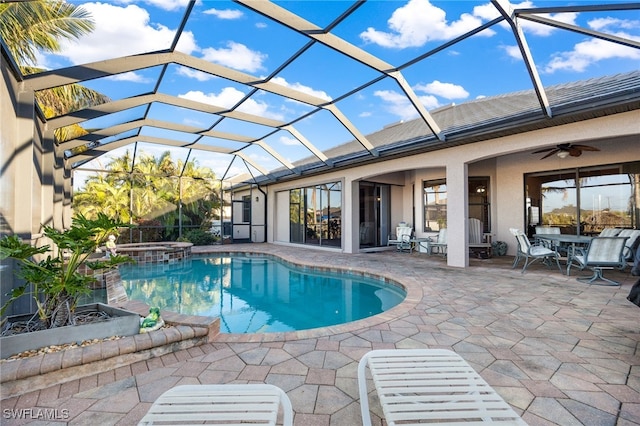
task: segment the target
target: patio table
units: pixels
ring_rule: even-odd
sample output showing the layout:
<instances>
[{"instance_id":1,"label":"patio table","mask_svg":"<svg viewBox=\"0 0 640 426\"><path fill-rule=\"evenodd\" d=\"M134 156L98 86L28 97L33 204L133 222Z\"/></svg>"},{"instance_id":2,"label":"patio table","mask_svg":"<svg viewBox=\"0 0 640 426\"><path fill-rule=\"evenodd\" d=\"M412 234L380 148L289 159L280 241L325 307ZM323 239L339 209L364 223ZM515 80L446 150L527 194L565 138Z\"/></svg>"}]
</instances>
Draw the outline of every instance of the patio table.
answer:
<instances>
[{"instance_id":1,"label":"patio table","mask_svg":"<svg viewBox=\"0 0 640 426\"><path fill-rule=\"evenodd\" d=\"M575 252L577 246L584 246L589 244L594 237L585 235L563 234L534 234L534 238L541 240L546 240L552 242L554 245L565 244L570 246L567 252L567 273L568 273L572 258Z\"/></svg>"},{"instance_id":2,"label":"patio table","mask_svg":"<svg viewBox=\"0 0 640 426\"><path fill-rule=\"evenodd\" d=\"M433 240L429 237L421 237L417 238L415 237L410 239L411 249L411 251L416 250L421 242L430 242ZM428 244L427 245L427 250L428 254L431 254L431 250Z\"/></svg>"}]
</instances>

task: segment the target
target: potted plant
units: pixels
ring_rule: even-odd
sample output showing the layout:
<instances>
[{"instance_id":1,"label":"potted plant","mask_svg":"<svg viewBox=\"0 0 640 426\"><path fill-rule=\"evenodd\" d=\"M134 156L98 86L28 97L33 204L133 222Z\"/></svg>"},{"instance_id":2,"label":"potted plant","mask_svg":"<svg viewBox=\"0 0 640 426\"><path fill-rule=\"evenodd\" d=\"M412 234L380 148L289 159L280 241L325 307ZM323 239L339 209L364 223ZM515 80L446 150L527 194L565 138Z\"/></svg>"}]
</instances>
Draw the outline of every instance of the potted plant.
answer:
<instances>
[{"instance_id":1,"label":"potted plant","mask_svg":"<svg viewBox=\"0 0 640 426\"><path fill-rule=\"evenodd\" d=\"M132 261L128 256L97 257L95 253L108 236L127 224L120 223L100 213L96 219L88 219L81 215L74 217L71 228L61 231L49 226L44 226L44 235L52 242L55 247L48 245L36 247L22 241L15 235L0 238L0 259L12 258L18 260L16 275L24 280L23 284L13 289L9 294L9 299L0 310L0 314L4 314L9 305L27 292L27 288L31 285L37 308L37 318L42 329L49 329L72 325L79 298L91 292L91 284L96 280L92 275L83 273L80 266L85 265L91 270L112 268L119 264Z\"/></svg>"}]
</instances>

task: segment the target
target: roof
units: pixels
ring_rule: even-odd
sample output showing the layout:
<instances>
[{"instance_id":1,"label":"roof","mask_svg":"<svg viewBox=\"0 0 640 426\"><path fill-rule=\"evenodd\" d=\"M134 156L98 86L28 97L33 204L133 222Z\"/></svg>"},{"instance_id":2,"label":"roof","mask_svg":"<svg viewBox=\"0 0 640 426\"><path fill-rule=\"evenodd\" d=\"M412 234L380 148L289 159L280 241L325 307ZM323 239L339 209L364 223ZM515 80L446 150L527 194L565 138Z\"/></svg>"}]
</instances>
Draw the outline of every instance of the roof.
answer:
<instances>
[{"instance_id":1,"label":"roof","mask_svg":"<svg viewBox=\"0 0 640 426\"><path fill-rule=\"evenodd\" d=\"M354 140L324 152L332 161L332 167L384 160L391 157L436 150L452 146L480 142L484 140L580 121L611 114L640 109L640 70L620 74L562 84L545 88L553 114L550 118L540 111L534 91L530 90L483 98L457 105L450 105L430 112L446 137L444 141L439 140L422 120L418 119L390 125L377 132L366 136L379 153L378 157L373 158L367 155L358 142ZM311 156L295 165L303 171L321 172L330 169Z\"/></svg>"}]
</instances>

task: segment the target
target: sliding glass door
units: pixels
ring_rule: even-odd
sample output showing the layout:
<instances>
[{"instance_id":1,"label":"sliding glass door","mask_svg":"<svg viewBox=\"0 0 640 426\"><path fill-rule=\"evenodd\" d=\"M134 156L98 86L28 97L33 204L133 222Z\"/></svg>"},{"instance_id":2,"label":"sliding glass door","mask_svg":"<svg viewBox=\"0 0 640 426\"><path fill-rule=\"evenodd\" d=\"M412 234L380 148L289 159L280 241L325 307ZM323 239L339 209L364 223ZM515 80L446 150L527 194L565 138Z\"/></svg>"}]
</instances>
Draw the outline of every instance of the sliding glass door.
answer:
<instances>
[{"instance_id":1,"label":"sliding glass door","mask_svg":"<svg viewBox=\"0 0 640 426\"><path fill-rule=\"evenodd\" d=\"M313 245L341 247L342 225L342 195L341 182L333 182L314 186L294 189L289 191L290 203L290 242Z\"/></svg>"},{"instance_id":2,"label":"sliding glass door","mask_svg":"<svg viewBox=\"0 0 640 426\"><path fill-rule=\"evenodd\" d=\"M390 190L390 185L378 184L370 182L360 182L359 191L359 248L371 248L387 245L388 237L391 232L390 215L391 211Z\"/></svg>"}]
</instances>

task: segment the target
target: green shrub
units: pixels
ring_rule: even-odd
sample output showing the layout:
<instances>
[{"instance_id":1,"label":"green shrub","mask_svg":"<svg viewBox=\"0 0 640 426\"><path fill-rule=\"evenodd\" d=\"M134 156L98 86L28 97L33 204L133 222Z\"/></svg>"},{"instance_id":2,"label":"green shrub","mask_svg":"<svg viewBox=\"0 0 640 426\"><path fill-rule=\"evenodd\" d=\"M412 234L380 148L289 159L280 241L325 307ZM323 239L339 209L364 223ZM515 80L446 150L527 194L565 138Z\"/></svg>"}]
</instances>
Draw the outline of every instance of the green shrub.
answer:
<instances>
[{"instance_id":1,"label":"green shrub","mask_svg":"<svg viewBox=\"0 0 640 426\"><path fill-rule=\"evenodd\" d=\"M200 229L196 229L188 231L183 238L195 245L208 245L212 244L217 241L214 236L208 232Z\"/></svg>"}]
</instances>

